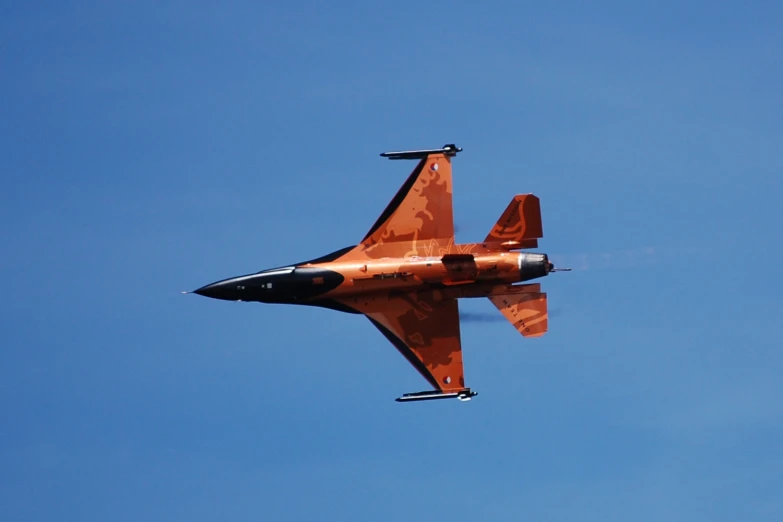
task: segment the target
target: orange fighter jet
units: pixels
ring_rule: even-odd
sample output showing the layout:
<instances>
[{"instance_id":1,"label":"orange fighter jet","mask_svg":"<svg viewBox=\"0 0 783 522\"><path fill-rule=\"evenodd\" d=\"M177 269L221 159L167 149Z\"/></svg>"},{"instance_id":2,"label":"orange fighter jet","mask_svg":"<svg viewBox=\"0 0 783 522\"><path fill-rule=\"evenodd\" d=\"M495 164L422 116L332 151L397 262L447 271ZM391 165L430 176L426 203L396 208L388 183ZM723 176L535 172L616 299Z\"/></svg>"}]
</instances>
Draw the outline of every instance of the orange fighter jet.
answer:
<instances>
[{"instance_id":1,"label":"orange fighter jet","mask_svg":"<svg viewBox=\"0 0 783 522\"><path fill-rule=\"evenodd\" d=\"M465 385L458 306L458 298L487 297L524 337L542 336L548 329L547 296L537 283L516 284L545 276L556 269L545 254L520 251L538 247L538 239L543 237L539 199L531 194L515 195L482 243L455 244L452 204L452 160L461 149L451 144L439 149L382 153L383 158L419 160L416 167L360 243L312 260L219 281L197 289L195 293L216 299L317 306L365 316L431 385L433 390L405 394L398 398L400 402L449 398L468 400L477 394Z\"/></svg>"}]
</instances>

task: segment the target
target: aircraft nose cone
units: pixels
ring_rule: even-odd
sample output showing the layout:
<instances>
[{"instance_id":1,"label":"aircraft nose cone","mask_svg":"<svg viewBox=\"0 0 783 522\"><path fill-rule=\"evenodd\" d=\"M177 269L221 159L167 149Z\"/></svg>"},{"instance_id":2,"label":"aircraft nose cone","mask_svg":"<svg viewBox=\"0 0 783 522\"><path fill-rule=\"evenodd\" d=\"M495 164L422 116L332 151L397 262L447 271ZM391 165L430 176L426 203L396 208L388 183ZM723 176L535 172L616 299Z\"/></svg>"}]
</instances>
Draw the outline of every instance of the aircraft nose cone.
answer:
<instances>
[{"instance_id":1,"label":"aircraft nose cone","mask_svg":"<svg viewBox=\"0 0 783 522\"><path fill-rule=\"evenodd\" d=\"M220 281L206 285L194 291L196 294L214 299L229 300L233 301L241 299L237 290L236 285L229 280L227 281Z\"/></svg>"}]
</instances>

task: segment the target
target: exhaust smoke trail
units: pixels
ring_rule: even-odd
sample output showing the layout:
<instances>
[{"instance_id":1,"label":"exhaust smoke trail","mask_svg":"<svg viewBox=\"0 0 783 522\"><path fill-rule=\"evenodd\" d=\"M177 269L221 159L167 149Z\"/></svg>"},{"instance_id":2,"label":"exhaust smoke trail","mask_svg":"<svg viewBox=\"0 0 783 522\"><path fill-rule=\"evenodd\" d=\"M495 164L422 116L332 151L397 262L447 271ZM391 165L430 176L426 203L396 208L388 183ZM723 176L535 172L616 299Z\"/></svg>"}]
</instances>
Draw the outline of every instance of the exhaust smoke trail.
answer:
<instances>
[{"instance_id":1,"label":"exhaust smoke trail","mask_svg":"<svg viewBox=\"0 0 783 522\"><path fill-rule=\"evenodd\" d=\"M571 268L575 271L615 269L620 268L632 268L645 264L649 264L656 261L656 250L652 247L645 247L636 249L602 252L567 254L549 254L550 260L558 267Z\"/></svg>"},{"instance_id":2,"label":"exhaust smoke trail","mask_svg":"<svg viewBox=\"0 0 783 522\"><path fill-rule=\"evenodd\" d=\"M500 312L496 313L476 312L460 312L460 320L466 322L482 323L486 323L501 322L506 321L505 317L500 314Z\"/></svg>"}]
</instances>

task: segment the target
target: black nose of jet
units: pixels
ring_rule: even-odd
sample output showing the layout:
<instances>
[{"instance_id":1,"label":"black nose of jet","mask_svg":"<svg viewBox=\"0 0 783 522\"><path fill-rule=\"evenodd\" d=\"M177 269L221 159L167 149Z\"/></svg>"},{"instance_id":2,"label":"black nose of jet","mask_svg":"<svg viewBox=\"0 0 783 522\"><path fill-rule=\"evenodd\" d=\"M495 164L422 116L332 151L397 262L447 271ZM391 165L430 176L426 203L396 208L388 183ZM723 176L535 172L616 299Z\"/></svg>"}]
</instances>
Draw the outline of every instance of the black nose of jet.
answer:
<instances>
[{"instance_id":1,"label":"black nose of jet","mask_svg":"<svg viewBox=\"0 0 783 522\"><path fill-rule=\"evenodd\" d=\"M216 299L235 301L242 299L242 287L233 280L223 280L201 287L193 292L199 295Z\"/></svg>"}]
</instances>

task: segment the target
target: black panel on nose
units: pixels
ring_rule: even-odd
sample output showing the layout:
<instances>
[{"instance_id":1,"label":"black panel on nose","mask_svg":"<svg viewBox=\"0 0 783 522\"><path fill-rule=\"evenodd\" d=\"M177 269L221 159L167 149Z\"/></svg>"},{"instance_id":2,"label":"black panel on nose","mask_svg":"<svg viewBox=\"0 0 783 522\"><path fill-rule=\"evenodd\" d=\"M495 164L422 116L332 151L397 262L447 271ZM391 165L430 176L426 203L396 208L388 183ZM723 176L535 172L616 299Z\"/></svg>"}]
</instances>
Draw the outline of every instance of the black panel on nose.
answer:
<instances>
[{"instance_id":1,"label":"black panel on nose","mask_svg":"<svg viewBox=\"0 0 783 522\"><path fill-rule=\"evenodd\" d=\"M235 301L243 299L244 291L240 281L233 279L227 279L229 280L220 281L204 286L194 291L196 294L216 299Z\"/></svg>"},{"instance_id":2,"label":"black panel on nose","mask_svg":"<svg viewBox=\"0 0 783 522\"><path fill-rule=\"evenodd\" d=\"M304 301L327 293L341 284L344 280L344 276L337 272L316 267L288 267L277 269L273 269L247 275L230 278L206 285L193 292L209 298L231 301L252 301L268 303L291 303Z\"/></svg>"}]
</instances>

